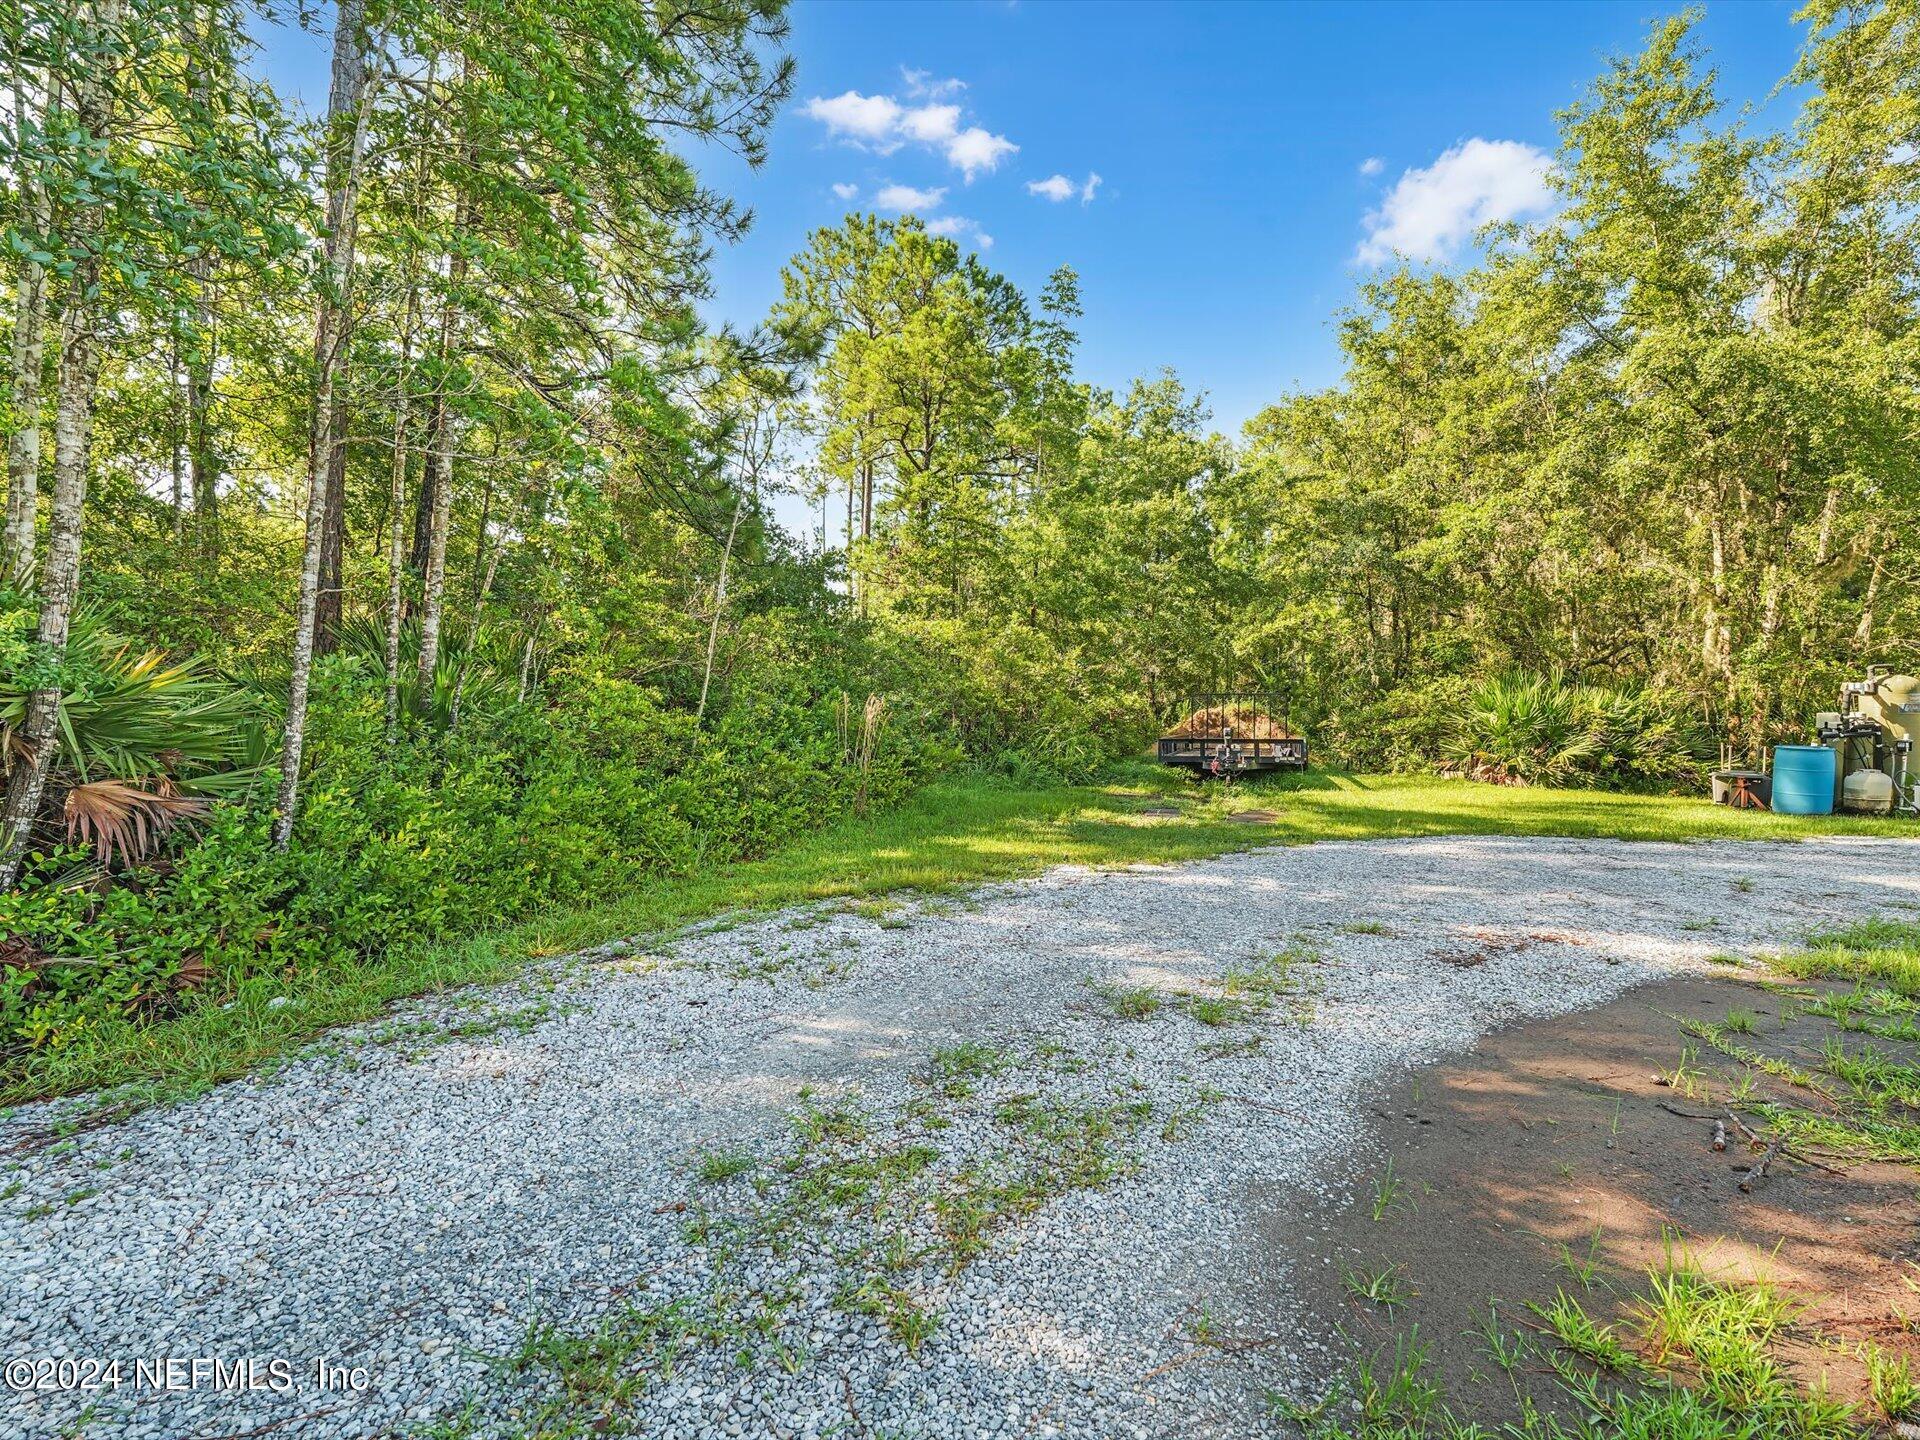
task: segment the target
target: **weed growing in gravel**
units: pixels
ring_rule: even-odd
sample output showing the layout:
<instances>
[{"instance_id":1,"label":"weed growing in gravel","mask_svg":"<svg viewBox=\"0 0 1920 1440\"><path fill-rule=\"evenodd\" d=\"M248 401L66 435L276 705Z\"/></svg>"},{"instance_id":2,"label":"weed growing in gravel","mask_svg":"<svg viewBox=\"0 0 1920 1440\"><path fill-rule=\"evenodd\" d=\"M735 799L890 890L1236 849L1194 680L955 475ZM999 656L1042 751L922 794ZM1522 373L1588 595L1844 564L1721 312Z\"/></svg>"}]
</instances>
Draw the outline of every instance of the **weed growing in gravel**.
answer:
<instances>
[{"instance_id":1,"label":"weed growing in gravel","mask_svg":"<svg viewBox=\"0 0 1920 1440\"><path fill-rule=\"evenodd\" d=\"M1239 1003L1249 1015L1267 1015L1279 1008L1284 1019L1304 1027L1311 1024L1315 1014L1311 988L1298 972L1304 967L1318 964L1323 958L1318 950L1297 940L1271 956L1261 958L1248 965L1228 969L1221 986L1224 997Z\"/></svg>"},{"instance_id":2,"label":"weed growing in gravel","mask_svg":"<svg viewBox=\"0 0 1920 1440\"><path fill-rule=\"evenodd\" d=\"M516 1352L494 1363L496 1369L512 1376L550 1376L552 1391L518 1422L524 1434L542 1440L567 1440L603 1434L652 1384L670 1379L681 1359L699 1347L742 1339L747 1330L718 1312L712 1304L687 1298L656 1305L627 1303L584 1332L572 1332L543 1319L530 1323ZM451 1435L471 1433L455 1429Z\"/></svg>"},{"instance_id":3,"label":"weed growing in gravel","mask_svg":"<svg viewBox=\"0 0 1920 1440\"><path fill-rule=\"evenodd\" d=\"M701 1157L697 1169L697 1175L701 1182L708 1184L724 1183L745 1174L754 1168L755 1162L751 1154L741 1151L717 1151L704 1153Z\"/></svg>"},{"instance_id":4,"label":"weed growing in gravel","mask_svg":"<svg viewBox=\"0 0 1920 1440\"><path fill-rule=\"evenodd\" d=\"M843 1310L880 1319L891 1337L911 1354L938 1330L939 1315L916 1299L905 1289L870 1276L853 1285L844 1286L834 1302Z\"/></svg>"},{"instance_id":5,"label":"weed growing in gravel","mask_svg":"<svg viewBox=\"0 0 1920 1440\"><path fill-rule=\"evenodd\" d=\"M1343 924L1340 928L1343 933L1357 935L1390 936L1396 932L1383 923L1371 920L1361 920Z\"/></svg>"},{"instance_id":6,"label":"weed growing in gravel","mask_svg":"<svg viewBox=\"0 0 1920 1440\"><path fill-rule=\"evenodd\" d=\"M992 1046L975 1042L963 1042L954 1046L934 1051L932 1058L932 1073L934 1081L948 1098L959 1099L971 1094L975 1080L996 1075L1006 1070L1011 1062L1005 1054Z\"/></svg>"},{"instance_id":7,"label":"weed growing in gravel","mask_svg":"<svg viewBox=\"0 0 1920 1440\"><path fill-rule=\"evenodd\" d=\"M1197 995L1187 997L1185 1005L1188 1014L1198 1023L1212 1027L1219 1027L1237 1022L1244 1017L1244 1009L1238 1002L1226 998Z\"/></svg>"},{"instance_id":8,"label":"weed growing in gravel","mask_svg":"<svg viewBox=\"0 0 1920 1440\"><path fill-rule=\"evenodd\" d=\"M1146 987L1097 987L1116 1018L1133 1021L1143 1021L1155 1015L1161 1007L1162 999L1158 992Z\"/></svg>"},{"instance_id":9,"label":"weed growing in gravel","mask_svg":"<svg viewBox=\"0 0 1920 1440\"><path fill-rule=\"evenodd\" d=\"M1266 1043L1266 1036L1258 1034L1225 1037L1205 1042L1198 1047L1197 1053L1202 1059L1214 1060L1253 1055L1263 1049Z\"/></svg>"},{"instance_id":10,"label":"weed growing in gravel","mask_svg":"<svg viewBox=\"0 0 1920 1440\"><path fill-rule=\"evenodd\" d=\"M454 1015L391 1021L377 1028L368 1038L370 1044L405 1048L435 1046L506 1032L525 1034L549 1019L581 1009L580 1004L560 1005L542 999L521 1007L501 1006L479 996L455 1003Z\"/></svg>"}]
</instances>

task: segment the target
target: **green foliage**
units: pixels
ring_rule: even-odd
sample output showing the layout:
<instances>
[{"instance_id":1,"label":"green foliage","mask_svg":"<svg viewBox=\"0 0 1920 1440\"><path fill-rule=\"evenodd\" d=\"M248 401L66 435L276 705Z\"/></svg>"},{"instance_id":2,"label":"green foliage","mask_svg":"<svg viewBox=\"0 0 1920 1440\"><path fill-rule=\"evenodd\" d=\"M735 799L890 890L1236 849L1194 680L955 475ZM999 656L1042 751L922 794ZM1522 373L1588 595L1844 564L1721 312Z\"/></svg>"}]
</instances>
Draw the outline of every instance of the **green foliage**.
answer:
<instances>
[{"instance_id":1,"label":"green foliage","mask_svg":"<svg viewBox=\"0 0 1920 1440\"><path fill-rule=\"evenodd\" d=\"M611 916L644 879L686 881L901 800L919 777L971 768L964 856L866 857L870 876L980 874L1062 858L1191 853L1247 840L1215 814L1150 831L1057 790L1140 750L1190 693L1233 679L1284 690L1318 754L1339 764L1628 791L1694 788L1713 741L1750 751L1801 731L1841 678L1920 625L1918 551L1899 537L1917 502L1920 175L1910 152L1920 34L1909 5L1808 6L1793 131L1756 143L1716 94L1686 19L1659 23L1561 118L1560 212L1463 274L1389 270L1341 318L1342 384L1275 404L1234 445L1171 374L1109 393L1074 378L1078 281L1063 269L1034 297L916 220L854 216L811 237L763 330L703 331L708 251L747 223L687 157L721 145L757 163L792 74L777 0L385 6L366 31L377 82L357 116L302 117L246 74L245 14L220 0L72 7L34 0L21 11L3 282L98 304L98 390L56 396L68 331L54 323L39 376L15 373L0 431L51 439L53 412L93 424L86 483L83 605L65 653L40 650L30 603L0 601L0 767L34 687L61 686L60 750L24 886L0 900L0 1052L28 1066L165 1014L189 1029L220 1003L271 1033L262 997L338 986L340 1014L404 989L467 940L546 912ZM354 214L353 324L336 378L346 417L323 506L320 648L293 843L270 848L255 777L274 749L301 557L309 443L323 187L315 161L343 150L342 118L367 131ZM1295 798L1271 837L1465 829L1760 833L1775 817L1653 818L1586 792L1565 807L1444 787L1391 790L1370 810L1332 782ZM809 554L771 523L767 493L792 474L830 514ZM1061 806L1015 838L979 833L983 815L1026 824L1015 784ZM433 599L446 611L433 674L417 678L418 620ZM386 717L385 619L400 611L399 725ZM97 89L98 135L34 100ZM1875 976L1904 993L1911 966L1887 959Z\"/></svg>"},{"instance_id":2,"label":"green foliage","mask_svg":"<svg viewBox=\"0 0 1920 1440\"><path fill-rule=\"evenodd\" d=\"M266 735L257 718L253 695L220 679L198 658L175 660L115 633L98 613L86 610L76 616L64 652L50 664L32 639L33 608L19 597L0 591L0 775L5 773L17 751L17 738L32 690L57 682L62 692L56 727L60 750L55 769L75 781L98 779L144 780L163 777L189 788L229 792L265 758Z\"/></svg>"},{"instance_id":3,"label":"green foliage","mask_svg":"<svg viewBox=\"0 0 1920 1440\"><path fill-rule=\"evenodd\" d=\"M1545 675L1504 675L1491 678L1476 689L1448 732L1441 752L1445 760L1471 778L1502 783L1581 785L1590 788L1641 790L1696 787L1703 777L1706 744L1697 727L1666 698L1641 692L1570 684L1556 671Z\"/></svg>"},{"instance_id":4,"label":"green foliage","mask_svg":"<svg viewBox=\"0 0 1920 1440\"><path fill-rule=\"evenodd\" d=\"M61 853L42 857L25 886L0 898L7 991L0 1001L0 1052L68 1044L101 1025L235 999L250 987L272 988L346 957L372 964L567 903L580 894L616 892L646 873L682 874L748 857L829 822L851 809L859 782L840 746L832 705L824 699L738 687L731 707L702 733L648 689L604 674L576 674L552 706L510 706L444 736L426 735L386 749L382 689L361 660L346 654L318 670L306 805L296 843L283 855L269 847L261 808L241 802L216 808L201 833L166 860L103 889ZM867 779L870 799L894 804L917 773L909 741L881 750Z\"/></svg>"}]
</instances>

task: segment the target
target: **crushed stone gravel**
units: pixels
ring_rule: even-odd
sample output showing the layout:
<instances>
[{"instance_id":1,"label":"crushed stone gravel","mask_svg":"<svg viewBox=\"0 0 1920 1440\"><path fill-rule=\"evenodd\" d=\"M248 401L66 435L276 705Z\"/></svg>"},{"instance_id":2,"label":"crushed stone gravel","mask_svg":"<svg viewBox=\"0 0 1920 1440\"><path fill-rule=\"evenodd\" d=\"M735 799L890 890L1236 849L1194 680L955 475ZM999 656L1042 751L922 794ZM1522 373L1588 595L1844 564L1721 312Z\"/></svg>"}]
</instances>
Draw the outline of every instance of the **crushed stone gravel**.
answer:
<instances>
[{"instance_id":1,"label":"crushed stone gravel","mask_svg":"<svg viewBox=\"0 0 1920 1440\"><path fill-rule=\"evenodd\" d=\"M1308 1394L1339 1365L1333 1336L1312 1334L1289 1303L1288 1277L1325 1254L1263 1254L1249 1219L1263 1205L1324 1214L1350 1199L1352 1159L1369 1143L1369 1097L1396 1071L1466 1050L1492 1027L1599 1004L1642 982L1873 914L1920 911L1920 843L1892 840L1671 844L1520 838L1436 838L1262 849L1182 866L1049 875L896 907L828 905L703 926L653 948L617 944L535 971L513 985L410 1005L275 1072L46 1146L51 1106L26 1106L0 1121L0 1359L119 1360L120 1387L0 1395L0 1436L137 1440L519 1433L556 1393L551 1373L500 1366L540 1323L574 1331L681 1302L710 1326L639 1392L632 1433L649 1436L1158 1437L1262 1434L1266 1391ZM906 1253L945 1234L936 1196L1066 1151L1025 1124L1039 1106L1100 1128L1098 1183L1060 1185L997 1225L969 1264ZM808 1209L800 1184L817 1162L906 1156L919 1166L887 1206L849 1198ZM794 1114L857 1116L857 1134L810 1143ZM1231 975L1272 975L1268 1008L1232 1004ZM255 1363L252 1382L160 1365L168 1359ZM943 1083L959 1044L992 1060ZM742 1175L701 1175L711 1155L741 1156ZM894 1299L862 1305L848 1287L863 1276ZM888 1226L904 1238L891 1270L875 1260ZM903 1343L900 1314L925 1314L931 1331ZM1133 991L1154 996L1138 1019L1120 1014Z\"/></svg>"}]
</instances>

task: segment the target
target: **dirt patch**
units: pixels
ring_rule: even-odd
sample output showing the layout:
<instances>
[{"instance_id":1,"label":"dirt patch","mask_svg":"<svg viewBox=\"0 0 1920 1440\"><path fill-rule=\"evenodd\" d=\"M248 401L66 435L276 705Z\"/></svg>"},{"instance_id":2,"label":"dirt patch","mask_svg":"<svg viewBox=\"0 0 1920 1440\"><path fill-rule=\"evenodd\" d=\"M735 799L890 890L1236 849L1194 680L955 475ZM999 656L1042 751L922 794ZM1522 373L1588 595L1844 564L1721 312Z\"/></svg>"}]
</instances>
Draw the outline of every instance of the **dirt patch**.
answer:
<instances>
[{"instance_id":1,"label":"dirt patch","mask_svg":"<svg viewBox=\"0 0 1920 1440\"><path fill-rule=\"evenodd\" d=\"M1257 809L1230 813L1227 818L1232 822L1247 824L1271 824L1277 822L1278 814L1270 810Z\"/></svg>"},{"instance_id":2,"label":"dirt patch","mask_svg":"<svg viewBox=\"0 0 1920 1440\"><path fill-rule=\"evenodd\" d=\"M1270 1216L1265 1237L1275 1247L1334 1246L1335 1264L1303 1268L1309 1312L1371 1350L1414 1326L1431 1347L1433 1368L1464 1416L1495 1423L1517 1413L1516 1385L1489 1360L1481 1330L1492 1304L1505 1330L1534 1322L1526 1303L1548 1304L1564 1289L1597 1316L1619 1314L1674 1245L1689 1247L1709 1271L1743 1279L1763 1275L1804 1306L1785 1356L1804 1379L1825 1375L1837 1396L1856 1399L1866 1390L1858 1347L1866 1340L1920 1362L1920 1339L1901 1317L1920 1309L1920 1235L1915 1173L1897 1164L1848 1164L1844 1178L1795 1164L1779 1165L1747 1195L1737 1187L1750 1156L1736 1132L1723 1153L1712 1150L1714 1122L1677 1115L1662 1106L1713 1115L1734 1076L1709 1050L1677 1088L1669 1083L1686 1045L1678 1020L1724 1021L1730 1012L1750 1018L1769 1049L1818 1048L1832 1025L1799 1014L1790 997L1749 980L1706 978L1657 983L1601 1008L1497 1031L1468 1058L1414 1071L1375 1112L1380 1144L1350 1179L1356 1198L1333 1222L1332 1233L1308 1234L1291 1216ZM1343 1279L1395 1266L1404 1301L1391 1312L1352 1297ZM1539 1364L1517 1375L1518 1389L1540 1403L1556 1399L1554 1375Z\"/></svg>"}]
</instances>

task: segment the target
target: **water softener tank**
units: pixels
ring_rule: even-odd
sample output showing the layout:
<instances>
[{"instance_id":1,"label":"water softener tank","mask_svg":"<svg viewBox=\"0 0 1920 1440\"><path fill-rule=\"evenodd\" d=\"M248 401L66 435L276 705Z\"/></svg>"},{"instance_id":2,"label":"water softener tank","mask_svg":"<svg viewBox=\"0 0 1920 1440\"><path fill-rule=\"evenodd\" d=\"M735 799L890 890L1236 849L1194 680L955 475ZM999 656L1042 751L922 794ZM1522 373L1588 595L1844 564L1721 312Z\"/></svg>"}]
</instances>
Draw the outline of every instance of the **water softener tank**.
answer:
<instances>
[{"instance_id":1,"label":"water softener tank","mask_svg":"<svg viewBox=\"0 0 1920 1440\"><path fill-rule=\"evenodd\" d=\"M1773 750L1772 808L1777 812L1806 815L1824 815L1833 813L1836 785L1836 753L1826 745L1781 745Z\"/></svg>"}]
</instances>

